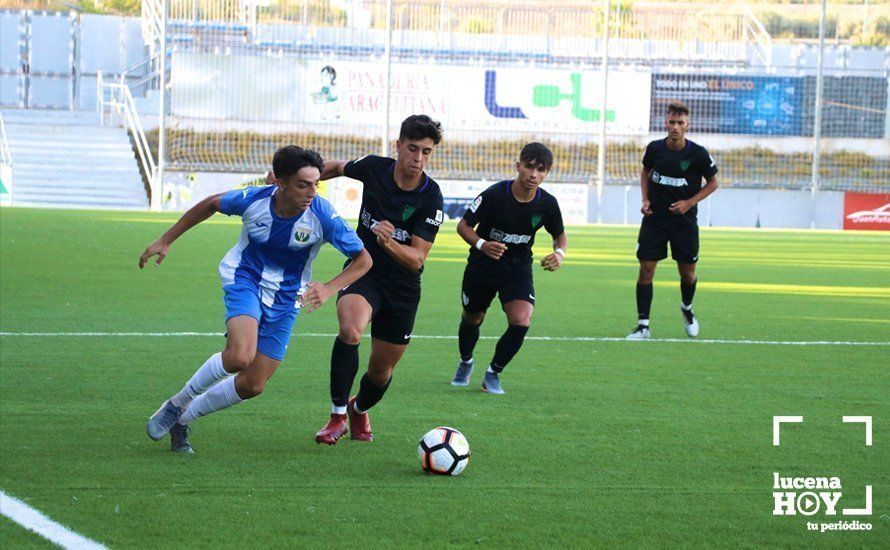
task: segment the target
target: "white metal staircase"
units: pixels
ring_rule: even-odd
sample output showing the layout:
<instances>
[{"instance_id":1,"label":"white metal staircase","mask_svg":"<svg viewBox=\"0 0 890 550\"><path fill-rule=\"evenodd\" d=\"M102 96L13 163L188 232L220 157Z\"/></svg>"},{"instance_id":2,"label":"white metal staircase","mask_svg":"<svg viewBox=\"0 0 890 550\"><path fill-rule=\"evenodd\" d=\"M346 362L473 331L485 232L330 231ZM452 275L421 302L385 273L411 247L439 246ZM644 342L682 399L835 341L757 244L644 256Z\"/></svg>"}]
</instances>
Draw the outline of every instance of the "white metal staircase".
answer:
<instances>
[{"instance_id":1,"label":"white metal staircase","mask_svg":"<svg viewBox=\"0 0 890 550\"><path fill-rule=\"evenodd\" d=\"M149 201L127 130L117 127L101 126L98 113L92 111L16 110L2 110L12 159L14 188L12 200L13 206L29 206L71 208L131 209L148 209Z\"/></svg>"}]
</instances>

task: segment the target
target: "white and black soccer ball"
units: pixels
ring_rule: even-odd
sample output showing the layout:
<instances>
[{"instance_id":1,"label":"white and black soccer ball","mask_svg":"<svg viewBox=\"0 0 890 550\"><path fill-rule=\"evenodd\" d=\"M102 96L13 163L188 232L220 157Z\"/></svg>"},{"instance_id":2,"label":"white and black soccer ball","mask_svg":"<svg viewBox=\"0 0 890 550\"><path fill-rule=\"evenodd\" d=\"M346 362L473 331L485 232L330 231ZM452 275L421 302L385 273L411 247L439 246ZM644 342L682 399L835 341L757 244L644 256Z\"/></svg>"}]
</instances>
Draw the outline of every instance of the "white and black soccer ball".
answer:
<instances>
[{"instance_id":1,"label":"white and black soccer ball","mask_svg":"<svg viewBox=\"0 0 890 550\"><path fill-rule=\"evenodd\" d=\"M434 474L457 476L466 468L470 455L469 445L464 435L458 430L448 427L437 427L425 434L421 440L418 449L422 467L424 471Z\"/></svg>"}]
</instances>

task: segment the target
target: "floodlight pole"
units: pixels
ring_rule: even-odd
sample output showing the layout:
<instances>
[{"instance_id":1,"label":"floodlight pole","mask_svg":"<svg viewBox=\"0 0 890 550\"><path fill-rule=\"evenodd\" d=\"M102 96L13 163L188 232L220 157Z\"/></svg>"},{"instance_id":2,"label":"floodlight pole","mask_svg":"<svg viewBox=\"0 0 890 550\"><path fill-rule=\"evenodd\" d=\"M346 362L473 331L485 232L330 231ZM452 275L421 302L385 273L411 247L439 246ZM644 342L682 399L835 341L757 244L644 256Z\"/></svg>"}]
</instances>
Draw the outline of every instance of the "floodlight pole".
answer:
<instances>
[{"instance_id":1,"label":"floodlight pole","mask_svg":"<svg viewBox=\"0 0 890 550\"><path fill-rule=\"evenodd\" d=\"M822 7L820 19L819 34L818 64L816 86L814 128L814 145L811 180L811 228L816 228L816 201L820 180L819 170L820 168L820 150L821 132L823 93L823 74L824 52L825 25L826 19L826 0L822 0Z\"/></svg>"},{"instance_id":2,"label":"floodlight pole","mask_svg":"<svg viewBox=\"0 0 890 550\"><path fill-rule=\"evenodd\" d=\"M167 0L161 0L160 5L161 10L160 33L159 93L159 112L158 116L159 128L158 151L158 159L150 205L152 211L160 211L164 186L164 176L166 145L165 105L166 85L166 56Z\"/></svg>"},{"instance_id":3,"label":"floodlight pole","mask_svg":"<svg viewBox=\"0 0 890 550\"><path fill-rule=\"evenodd\" d=\"M385 48L386 72L385 85L384 122L382 130L381 143L381 156L385 157L389 155L388 141L389 137L391 93L391 71L392 61L391 57L392 29L392 0L387 0L386 33Z\"/></svg>"},{"instance_id":4,"label":"floodlight pole","mask_svg":"<svg viewBox=\"0 0 890 550\"><path fill-rule=\"evenodd\" d=\"M600 125L597 170L597 192L598 204L602 196L602 192L605 180L605 166L606 132L609 58L610 13L610 0L604 0L604 36L602 60L603 68L602 101L600 114L601 116ZM599 207L597 210L597 223L601 222L601 215Z\"/></svg>"}]
</instances>

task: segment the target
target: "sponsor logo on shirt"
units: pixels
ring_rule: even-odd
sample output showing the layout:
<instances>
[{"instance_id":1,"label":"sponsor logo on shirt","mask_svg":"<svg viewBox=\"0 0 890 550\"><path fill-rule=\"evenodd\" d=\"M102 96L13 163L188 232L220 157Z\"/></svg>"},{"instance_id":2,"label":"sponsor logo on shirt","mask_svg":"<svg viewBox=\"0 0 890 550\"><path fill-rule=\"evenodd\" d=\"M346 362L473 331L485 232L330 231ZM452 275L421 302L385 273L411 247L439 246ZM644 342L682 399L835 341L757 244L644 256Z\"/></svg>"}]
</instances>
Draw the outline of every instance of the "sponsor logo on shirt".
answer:
<instances>
[{"instance_id":1,"label":"sponsor logo on shirt","mask_svg":"<svg viewBox=\"0 0 890 550\"><path fill-rule=\"evenodd\" d=\"M475 213L478 209L481 204L482 200L482 196L480 195L470 204L469 209L471 212Z\"/></svg>"},{"instance_id":2,"label":"sponsor logo on shirt","mask_svg":"<svg viewBox=\"0 0 890 550\"><path fill-rule=\"evenodd\" d=\"M498 241L507 244L524 244L529 243L532 237L529 235L523 235L509 234L497 229L492 229L490 233L490 239Z\"/></svg>"},{"instance_id":3,"label":"sponsor logo on shirt","mask_svg":"<svg viewBox=\"0 0 890 550\"><path fill-rule=\"evenodd\" d=\"M690 166L691 162L687 160L682 160L684 161L680 161L680 164L681 170L685 172L688 168Z\"/></svg>"},{"instance_id":4,"label":"sponsor logo on shirt","mask_svg":"<svg viewBox=\"0 0 890 550\"><path fill-rule=\"evenodd\" d=\"M443 223L444 219L444 214L441 210L437 210L436 213L435 218L426 218L426 223L438 227Z\"/></svg>"},{"instance_id":5,"label":"sponsor logo on shirt","mask_svg":"<svg viewBox=\"0 0 890 550\"><path fill-rule=\"evenodd\" d=\"M681 187L688 186L688 181L684 178L676 178L663 175L658 172L653 170L651 174L652 181L657 184L674 187Z\"/></svg>"},{"instance_id":6,"label":"sponsor logo on shirt","mask_svg":"<svg viewBox=\"0 0 890 550\"><path fill-rule=\"evenodd\" d=\"M531 224L533 228L536 228L541 223L542 219L542 215L536 214L531 217Z\"/></svg>"},{"instance_id":7,"label":"sponsor logo on shirt","mask_svg":"<svg viewBox=\"0 0 890 550\"><path fill-rule=\"evenodd\" d=\"M373 218L367 210L363 209L360 216L360 220L361 224L372 231L381 221L373 219ZM410 235L406 230L400 228L395 228L392 234L392 238L399 242L408 242L412 239Z\"/></svg>"},{"instance_id":8,"label":"sponsor logo on shirt","mask_svg":"<svg viewBox=\"0 0 890 550\"><path fill-rule=\"evenodd\" d=\"M415 207L411 205L405 205L402 214L402 221L406 221L407 219L411 217L415 210Z\"/></svg>"}]
</instances>

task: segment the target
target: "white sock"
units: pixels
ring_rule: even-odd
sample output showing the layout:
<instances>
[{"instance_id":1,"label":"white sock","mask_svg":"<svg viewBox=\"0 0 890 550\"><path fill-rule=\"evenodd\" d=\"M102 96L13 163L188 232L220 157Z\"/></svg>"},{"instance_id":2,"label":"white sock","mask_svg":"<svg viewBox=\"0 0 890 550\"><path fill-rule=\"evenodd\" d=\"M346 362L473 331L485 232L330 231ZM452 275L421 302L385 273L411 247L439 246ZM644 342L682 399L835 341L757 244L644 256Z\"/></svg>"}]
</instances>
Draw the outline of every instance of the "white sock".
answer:
<instances>
[{"instance_id":1,"label":"white sock","mask_svg":"<svg viewBox=\"0 0 890 550\"><path fill-rule=\"evenodd\" d=\"M692 309L692 304L687 305L681 301L681 309L685 311L691 311Z\"/></svg>"},{"instance_id":2,"label":"white sock","mask_svg":"<svg viewBox=\"0 0 890 550\"><path fill-rule=\"evenodd\" d=\"M219 352L210 357L205 362L194 374L181 390L174 396L170 400L174 405L183 409L187 408L194 399L205 392L219 381L227 377L231 374L225 371L222 364L221 353Z\"/></svg>"},{"instance_id":3,"label":"white sock","mask_svg":"<svg viewBox=\"0 0 890 550\"><path fill-rule=\"evenodd\" d=\"M194 399L180 418L179 423L185 425L196 419L211 413L217 411L239 404L244 400L238 396L235 387L235 382L238 376L232 376L215 385L206 392Z\"/></svg>"},{"instance_id":4,"label":"white sock","mask_svg":"<svg viewBox=\"0 0 890 550\"><path fill-rule=\"evenodd\" d=\"M650 327L649 326L650 322L649 319L639 319L638 322L638 326Z\"/></svg>"},{"instance_id":5,"label":"white sock","mask_svg":"<svg viewBox=\"0 0 890 550\"><path fill-rule=\"evenodd\" d=\"M347 414L347 406L340 406L332 405L332 414L343 415Z\"/></svg>"},{"instance_id":6,"label":"white sock","mask_svg":"<svg viewBox=\"0 0 890 550\"><path fill-rule=\"evenodd\" d=\"M367 411L362 410L358 407L357 402L357 400L353 402L353 410L357 413L362 415L366 413Z\"/></svg>"},{"instance_id":7,"label":"white sock","mask_svg":"<svg viewBox=\"0 0 890 550\"><path fill-rule=\"evenodd\" d=\"M488 373L495 374L499 374L490 366L489 366L486 371Z\"/></svg>"},{"instance_id":8,"label":"white sock","mask_svg":"<svg viewBox=\"0 0 890 550\"><path fill-rule=\"evenodd\" d=\"M466 360L460 359L460 362L465 365L472 365L474 362L474 358L471 357L470 359Z\"/></svg>"}]
</instances>

